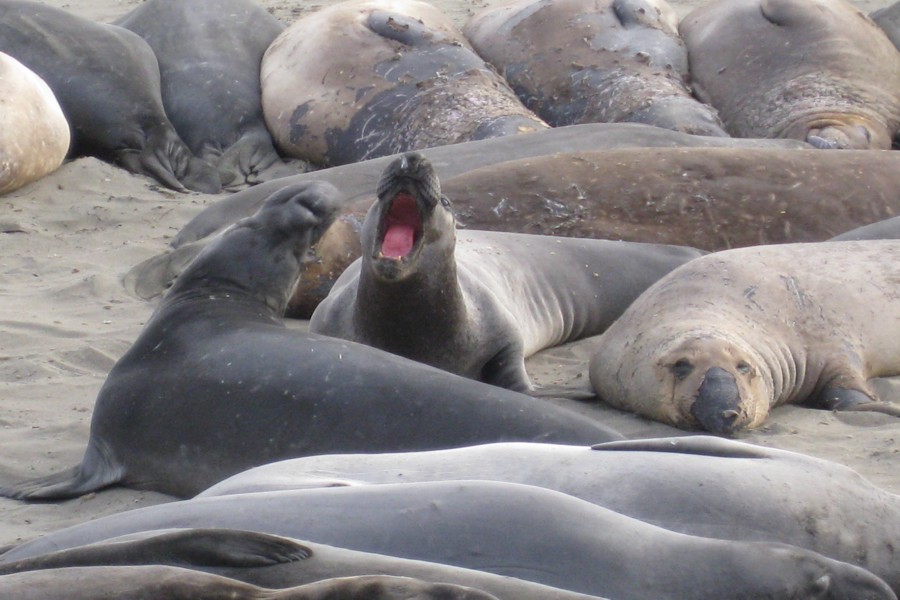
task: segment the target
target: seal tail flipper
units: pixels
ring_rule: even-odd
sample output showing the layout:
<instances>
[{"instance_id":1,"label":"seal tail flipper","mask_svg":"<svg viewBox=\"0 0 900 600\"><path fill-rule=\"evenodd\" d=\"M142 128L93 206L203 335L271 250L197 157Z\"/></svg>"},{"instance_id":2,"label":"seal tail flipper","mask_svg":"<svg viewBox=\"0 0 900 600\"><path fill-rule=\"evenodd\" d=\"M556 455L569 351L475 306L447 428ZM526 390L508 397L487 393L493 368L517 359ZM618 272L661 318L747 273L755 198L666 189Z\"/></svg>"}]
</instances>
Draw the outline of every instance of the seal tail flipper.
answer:
<instances>
[{"instance_id":1,"label":"seal tail flipper","mask_svg":"<svg viewBox=\"0 0 900 600\"><path fill-rule=\"evenodd\" d=\"M309 548L292 539L253 531L218 529L189 529L173 531L161 531L146 538L137 539L115 538L105 542L56 551L7 563L0 565L0 575L36 570L86 566L124 566L150 564L187 567L242 568L252 568L292 562L309 558L313 554Z\"/></svg>"},{"instance_id":2,"label":"seal tail flipper","mask_svg":"<svg viewBox=\"0 0 900 600\"><path fill-rule=\"evenodd\" d=\"M863 411L878 412L900 418L900 406L873 398L864 392L854 389L835 387L827 387L820 395L818 400L821 405L830 410L839 411Z\"/></svg>"},{"instance_id":3,"label":"seal tail flipper","mask_svg":"<svg viewBox=\"0 0 900 600\"><path fill-rule=\"evenodd\" d=\"M93 443L90 443L80 464L68 470L48 476L27 480L6 486L0 486L0 496L22 500L41 500L74 498L109 486L124 479L124 468L113 461L111 455Z\"/></svg>"},{"instance_id":4,"label":"seal tail flipper","mask_svg":"<svg viewBox=\"0 0 900 600\"><path fill-rule=\"evenodd\" d=\"M667 452L730 458L772 458L772 454L769 449L742 442L724 439L716 436L702 435L693 436L613 441L591 446L592 450L623 451Z\"/></svg>"}]
</instances>

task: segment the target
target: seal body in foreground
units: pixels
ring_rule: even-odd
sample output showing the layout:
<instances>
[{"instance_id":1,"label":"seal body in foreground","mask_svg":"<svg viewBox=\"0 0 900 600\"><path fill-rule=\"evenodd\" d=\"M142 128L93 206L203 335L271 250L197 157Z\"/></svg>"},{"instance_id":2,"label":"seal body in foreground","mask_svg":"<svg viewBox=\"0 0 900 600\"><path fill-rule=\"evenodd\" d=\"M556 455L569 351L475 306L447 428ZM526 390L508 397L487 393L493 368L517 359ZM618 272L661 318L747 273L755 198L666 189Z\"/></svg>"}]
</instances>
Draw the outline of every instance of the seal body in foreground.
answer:
<instances>
[{"instance_id":1,"label":"seal body in foreground","mask_svg":"<svg viewBox=\"0 0 900 600\"><path fill-rule=\"evenodd\" d=\"M900 535L900 497L881 489L843 465L792 452L770 449L708 435L613 442L591 448L549 444L503 443L429 452L312 456L267 464L234 476L201 493L198 497L317 487L470 479L530 484L553 489L672 531L711 538L750 541L774 541L802 547L865 568L885 580L896 591L900 590L900 555L893 550Z\"/></svg>"},{"instance_id":2,"label":"seal body in foreground","mask_svg":"<svg viewBox=\"0 0 900 600\"><path fill-rule=\"evenodd\" d=\"M599 333L609 326L643 290L674 268L703 254L697 250L673 246L477 231L457 232L454 217L431 162L419 153L407 153L388 165L378 185L377 200L368 213L361 232L362 257L344 272L310 319L310 331L364 343L464 376L524 392L532 388L523 359L542 349Z\"/></svg>"},{"instance_id":3,"label":"seal body in foreground","mask_svg":"<svg viewBox=\"0 0 900 600\"><path fill-rule=\"evenodd\" d=\"M194 156L178 135L166 115L162 104L158 63L151 48L136 34L116 26L93 22L60 9L35 2L15 0L3 0L0 4L0 50L13 56L40 76L53 90L70 125L72 135L70 155L91 155L117 164L132 172L146 174L174 189L217 193L221 188L218 175L214 167Z\"/></svg>"},{"instance_id":4,"label":"seal body in foreground","mask_svg":"<svg viewBox=\"0 0 900 600\"><path fill-rule=\"evenodd\" d=\"M265 119L281 152L319 165L332 166L417 149L538 130L548 126L522 105L502 78L479 57L449 19L432 5L414 0L358 0L331 4L298 20L274 41L263 58L261 78Z\"/></svg>"},{"instance_id":5,"label":"seal body in foreground","mask_svg":"<svg viewBox=\"0 0 900 600\"><path fill-rule=\"evenodd\" d=\"M637 122L698 135L728 136L713 108L696 100L687 87L688 71L687 50L677 31L677 14L665 0L513 0L491 6L479 12L468 21L463 31L478 52L501 72L525 104L553 126L592 122Z\"/></svg>"},{"instance_id":6,"label":"seal body in foreground","mask_svg":"<svg viewBox=\"0 0 900 600\"><path fill-rule=\"evenodd\" d=\"M585 417L530 397L475 382L361 345L287 329L280 318L309 246L332 221L339 193L329 184L312 183L284 188L273 194L256 214L239 222L196 258L165 297L133 345L111 369L95 404L88 447L81 464L68 472L0 489L3 495L29 499L72 497L116 483L182 496L191 495L229 475L258 464L287 457L344 451L375 452L444 448L498 440L552 441L584 444L622 437Z\"/></svg>"},{"instance_id":7,"label":"seal body in foreground","mask_svg":"<svg viewBox=\"0 0 900 600\"><path fill-rule=\"evenodd\" d=\"M143 531L180 527L236 528L296 538L352 549L477 569L579 592L624 600L696 600L725 597L893 600L897 597L882 580L863 569L791 546L764 542L740 542L688 536L650 525L564 494L538 487L486 481L443 481L258 493L198 499L128 511L61 530L9 550L0 560L7 562Z\"/></svg>"},{"instance_id":8,"label":"seal body in foreground","mask_svg":"<svg viewBox=\"0 0 900 600\"><path fill-rule=\"evenodd\" d=\"M713 253L673 271L645 292L604 334L590 365L590 380L599 397L610 404L685 429L701 428L721 435L763 424L771 407L786 403L805 403L835 410L873 410L900 416L900 406L880 401L867 379L900 374L900 242L891 240L752 247Z\"/></svg>"},{"instance_id":9,"label":"seal body in foreground","mask_svg":"<svg viewBox=\"0 0 900 600\"><path fill-rule=\"evenodd\" d=\"M267 47L286 27L261 6L249 0L152 0L142 4L115 23L138 34L151 46L159 62L162 98L166 113L180 136L196 156L217 166L223 185L229 188L304 171L300 161L290 169L278 155L264 121L261 101L260 64Z\"/></svg>"},{"instance_id":10,"label":"seal body in foreground","mask_svg":"<svg viewBox=\"0 0 900 600\"><path fill-rule=\"evenodd\" d=\"M0 194L12 191L52 172L61 165L66 156L70 141L70 130L65 117L53 92L43 80L20 62L7 54L0 52L0 103L4 109L0 113Z\"/></svg>"},{"instance_id":11,"label":"seal body in foreground","mask_svg":"<svg viewBox=\"0 0 900 600\"><path fill-rule=\"evenodd\" d=\"M823 148L888 149L900 125L900 54L878 26L846 0L717 0L696 9L682 19L679 28L688 48L693 89L698 98L716 107L729 133L741 137L784 137L804 140Z\"/></svg>"}]
</instances>

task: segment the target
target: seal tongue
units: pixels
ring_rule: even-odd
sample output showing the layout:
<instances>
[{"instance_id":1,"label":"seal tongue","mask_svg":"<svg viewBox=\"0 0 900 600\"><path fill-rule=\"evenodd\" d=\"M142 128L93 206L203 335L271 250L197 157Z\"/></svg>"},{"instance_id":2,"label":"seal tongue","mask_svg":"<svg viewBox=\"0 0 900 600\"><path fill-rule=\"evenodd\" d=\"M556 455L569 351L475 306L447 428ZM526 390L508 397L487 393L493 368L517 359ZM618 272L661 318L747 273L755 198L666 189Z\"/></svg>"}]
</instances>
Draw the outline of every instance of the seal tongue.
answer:
<instances>
[{"instance_id":1,"label":"seal tongue","mask_svg":"<svg viewBox=\"0 0 900 600\"><path fill-rule=\"evenodd\" d=\"M400 194L394 198L390 209L385 218L384 236L382 242L381 252L387 258L400 258L406 256L412 251L415 240L415 235L419 225L419 216L415 198L408 194Z\"/></svg>"}]
</instances>

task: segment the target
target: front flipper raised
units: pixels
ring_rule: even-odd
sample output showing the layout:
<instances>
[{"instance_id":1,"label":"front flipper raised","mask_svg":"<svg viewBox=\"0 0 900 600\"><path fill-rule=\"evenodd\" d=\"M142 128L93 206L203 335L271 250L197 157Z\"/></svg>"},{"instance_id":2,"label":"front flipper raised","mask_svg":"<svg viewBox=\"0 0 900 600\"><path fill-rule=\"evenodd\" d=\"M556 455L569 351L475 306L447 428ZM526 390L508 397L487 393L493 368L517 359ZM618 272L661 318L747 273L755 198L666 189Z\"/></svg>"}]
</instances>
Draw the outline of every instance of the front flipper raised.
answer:
<instances>
[{"instance_id":1,"label":"front flipper raised","mask_svg":"<svg viewBox=\"0 0 900 600\"><path fill-rule=\"evenodd\" d=\"M189 529L163 532L148 538L115 540L63 550L0 565L0 575L26 571L82 566L126 566L154 564L187 567L213 567L246 568L261 567L307 559L313 552L307 547L291 539L257 532L225 529Z\"/></svg>"},{"instance_id":2,"label":"front flipper raised","mask_svg":"<svg viewBox=\"0 0 900 600\"><path fill-rule=\"evenodd\" d=\"M720 438L716 436L699 435L693 436L643 439L616 441L599 444L592 446L592 450L616 451L665 452L729 458L749 458L754 459L773 458L773 454L769 449L742 442Z\"/></svg>"}]
</instances>

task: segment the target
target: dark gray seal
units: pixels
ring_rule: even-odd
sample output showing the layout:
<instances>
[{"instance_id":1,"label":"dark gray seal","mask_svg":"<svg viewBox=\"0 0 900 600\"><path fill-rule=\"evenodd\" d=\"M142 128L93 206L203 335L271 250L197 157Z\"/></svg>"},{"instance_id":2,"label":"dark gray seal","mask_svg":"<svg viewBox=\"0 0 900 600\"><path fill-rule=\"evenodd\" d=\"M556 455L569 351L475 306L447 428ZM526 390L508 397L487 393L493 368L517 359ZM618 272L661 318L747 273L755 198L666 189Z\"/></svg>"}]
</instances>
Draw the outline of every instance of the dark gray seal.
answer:
<instances>
[{"instance_id":1,"label":"dark gray seal","mask_svg":"<svg viewBox=\"0 0 900 600\"><path fill-rule=\"evenodd\" d=\"M300 160L288 167L277 153L264 121L261 102L260 65L264 53L273 40L284 30L285 26L260 5L250 0L149 0L114 23L138 34L151 46L159 62L162 98L166 113L180 136L197 157L217 166L223 186L230 188L305 171L305 166Z\"/></svg>"},{"instance_id":2,"label":"dark gray seal","mask_svg":"<svg viewBox=\"0 0 900 600\"><path fill-rule=\"evenodd\" d=\"M830 241L854 241L867 240L890 239L900 239L900 216L897 216L872 223L855 228L830 238Z\"/></svg>"},{"instance_id":3,"label":"dark gray seal","mask_svg":"<svg viewBox=\"0 0 900 600\"><path fill-rule=\"evenodd\" d=\"M56 170L66 157L70 141L69 125L51 89L39 76L8 54L0 52L0 100L4 108L0 112L0 195L15 190Z\"/></svg>"},{"instance_id":4,"label":"dark gray seal","mask_svg":"<svg viewBox=\"0 0 900 600\"><path fill-rule=\"evenodd\" d=\"M900 50L900 1L872 12L869 16L885 33L894 45Z\"/></svg>"},{"instance_id":5,"label":"dark gray seal","mask_svg":"<svg viewBox=\"0 0 900 600\"><path fill-rule=\"evenodd\" d=\"M214 167L194 156L178 135L166 115L162 104L158 63L151 48L138 36L117 26L95 23L60 9L39 3L19 0L3 0L0 4L0 50L16 58L40 76L54 92L70 125L72 136L70 156L91 155L119 165L132 172L149 175L172 189L217 193L221 188L218 175Z\"/></svg>"},{"instance_id":6,"label":"dark gray seal","mask_svg":"<svg viewBox=\"0 0 900 600\"><path fill-rule=\"evenodd\" d=\"M396 484L273 492L202 498L119 513L58 531L10 550L2 558L3 563L138 532L176 527L219 527L251 530L358 550L477 569L579 592L625 600L683 600L734 597L753 598L809 598L891 600L897 598L885 582L863 569L792 546L767 542L741 542L691 536L663 529L555 491L519 484L479 481L456 481Z\"/></svg>"},{"instance_id":7,"label":"dark gray seal","mask_svg":"<svg viewBox=\"0 0 900 600\"><path fill-rule=\"evenodd\" d=\"M390 591L410 589L424 594L457 593L473 593L472 588L501 599L534 600L603 600L598 598L510 577L447 565L351 550L248 531L221 529L181 529L145 532L11 562L0 566L0 576L48 569L58 570L43 580L60 584L65 576L59 569L78 567L104 567L102 582L108 586L117 585L121 577L132 577L135 587L142 585L145 592L152 591L153 582L148 577L146 585L138 565L156 565L159 573L177 579L176 589L183 589L185 582L194 582L208 592L210 583L216 584L215 576L228 578L226 582L238 580L267 588L304 587L291 590L295 593L310 593L314 588L306 584L320 582L334 593L362 588L373 594L381 592L372 584L391 584ZM23 584L0 577L0 590L9 590L6 586ZM237 592L245 589L219 581L228 591ZM95 579L94 586L100 588L102 583ZM434 600L448 600L443 596Z\"/></svg>"},{"instance_id":8,"label":"dark gray seal","mask_svg":"<svg viewBox=\"0 0 900 600\"><path fill-rule=\"evenodd\" d=\"M900 124L900 54L878 26L846 0L718 0L696 8L683 19L678 27L688 48L693 89L698 98L716 107L729 133L741 137L784 137L804 140L822 148L889 149Z\"/></svg>"},{"instance_id":9,"label":"dark gray seal","mask_svg":"<svg viewBox=\"0 0 900 600\"><path fill-rule=\"evenodd\" d=\"M900 416L900 406L881 401L867 380L874 377L900 375L900 242L882 240L750 247L708 254L677 269L652 286L604 333L590 364L590 380L599 397L616 408L632 411L674 426L726 434L763 424L771 408L786 403L804 403L832 410L870 410Z\"/></svg>"},{"instance_id":10,"label":"dark gray seal","mask_svg":"<svg viewBox=\"0 0 900 600\"><path fill-rule=\"evenodd\" d=\"M271 463L238 474L201 493L198 497L318 487L467 479L493 480L535 485L559 491L666 529L705 537L750 541L774 541L802 547L862 567L883 578L895 591L900 590L900 556L893 550L900 537L900 498L872 484L854 471L839 464L799 454L708 436L612 442L589 448L547 444L503 443L431 452L315 456Z\"/></svg>"},{"instance_id":11,"label":"dark gray seal","mask_svg":"<svg viewBox=\"0 0 900 600\"><path fill-rule=\"evenodd\" d=\"M262 61L262 101L267 124L281 152L321 166L334 166L405 151L545 129L547 125L522 105L504 80L478 56L452 22L434 6L417 0L353 0L331 4L298 19L271 44Z\"/></svg>"},{"instance_id":12,"label":"dark gray seal","mask_svg":"<svg viewBox=\"0 0 900 600\"><path fill-rule=\"evenodd\" d=\"M698 135L727 136L714 108L695 100L688 88L688 56L686 48L678 33L677 14L665 0L511 0L481 10L467 22L463 30L477 52L500 71L526 105L553 126L592 122L637 122Z\"/></svg>"},{"instance_id":13,"label":"dark gray seal","mask_svg":"<svg viewBox=\"0 0 900 600\"><path fill-rule=\"evenodd\" d=\"M505 440L552 441L584 444L622 437L585 417L532 398L448 374L369 347L287 329L280 318L309 246L333 220L337 192L331 185L310 183L286 187L273 194L255 215L239 222L196 258L159 305L136 341L111 370L95 404L88 446L81 464L63 473L0 488L0 495L26 499L74 497L115 483L182 496L189 496L236 472L271 460L318 453L434 449Z\"/></svg>"},{"instance_id":14,"label":"dark gray seal","mask_svg":"<svg viewBox=\"0 0 900 600\"><path fill-rule=\"evenodd\" d=\"M519 391L533 390L524 359L542 349L603 332L643 290L674 268L703 254L695 249L671 246L480 231L457 232L453 212L432 164L420 153L406 153L387 166L378 184L376 197L361 230L362 257L347 268L311 317L310 331L363 343L470 378Z\"/></svg>"}]
</instances>

